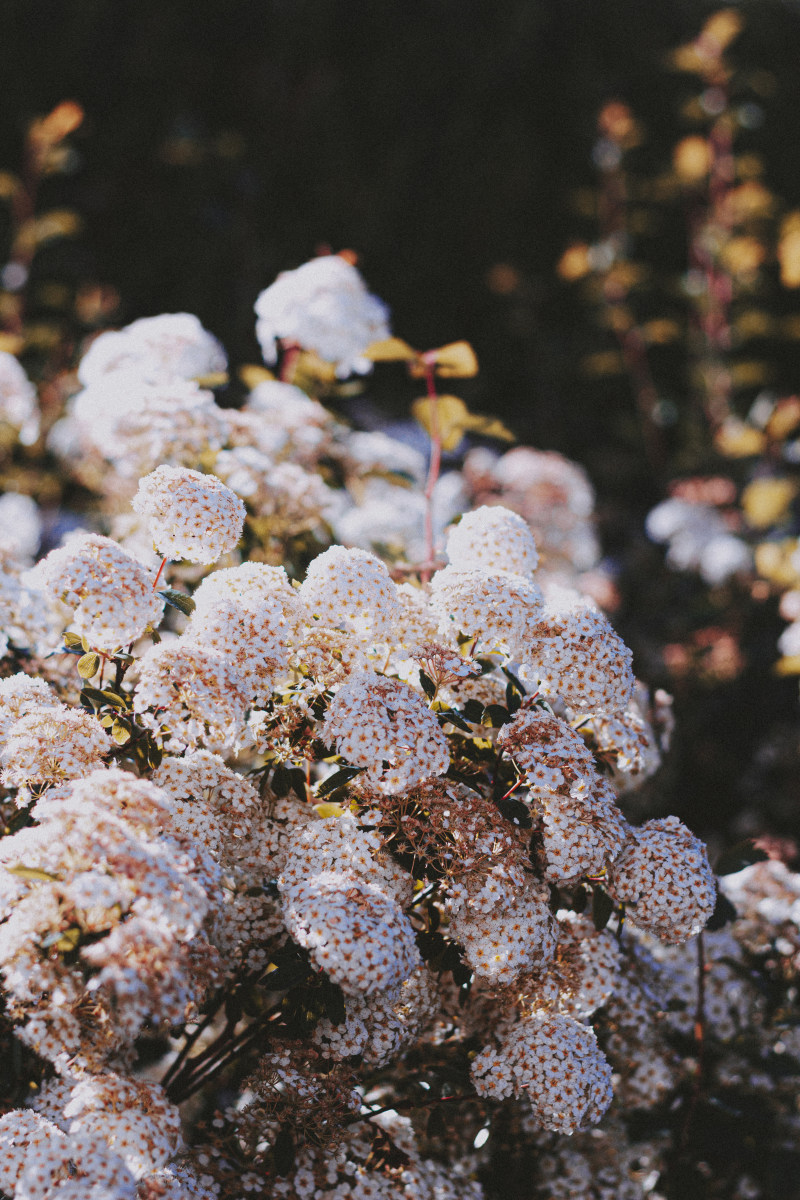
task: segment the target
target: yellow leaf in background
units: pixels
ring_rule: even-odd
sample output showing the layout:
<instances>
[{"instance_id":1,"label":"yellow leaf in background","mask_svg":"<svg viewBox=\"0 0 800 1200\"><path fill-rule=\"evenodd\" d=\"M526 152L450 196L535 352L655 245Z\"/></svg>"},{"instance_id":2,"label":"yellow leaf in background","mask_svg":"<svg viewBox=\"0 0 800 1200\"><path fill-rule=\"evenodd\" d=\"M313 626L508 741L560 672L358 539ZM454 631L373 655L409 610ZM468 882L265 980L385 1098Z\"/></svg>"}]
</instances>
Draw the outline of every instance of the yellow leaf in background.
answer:
<instances>
[{"instance_id":1,"label":"yellow leaf in background","mask_svg":"<svg viewBox=\"0 0 800 1200\"><path fill-rule=\"evenodd\" d=\"M798 549L798 541L795 537L779 541L770 541L759 544L755 550L755 563L759 575L778 587L784 588L796 585L799 577L798 570L794 563L794 557Z\"/></svg>"},{"instance_id":2,"label":"yellow leaf in background","mask_svg":"<svg viewBox=\"0 0 800 1200\"><path fill-rule=\"evenodd\" d=\"M781 284L786 288L795 288L800 287L800 212L795 211L786 216L782 223L777 250L777 255L780 265Z\"/></svg>"},{"instance_id":3,"label":"yellow leaf in background","mask_svg":"<svg viewBox=\"0 0 800 1200\"><path fill-rule=\"evenodd\" d=\"M336 382L336 373L334 364L322 359L313 351L302 350L295 358L291 375L291 382L305 390L313 389L314 385L330 385Z\"/></svg>"},{"instance_id":4,"label":"yellow leaf in background","mask_svg":"<svg viewBox=\"0 0 800 1200\"><path fill-rule=\"evenodd\" d=\"M744 489L741 499L742 508L750 525L757 529L765 529L780 522L787 516L789 507L798 492L797 483L787 478L766 478L755 480Z\"/></svg>"},{"instance_id":5,"label":"yellow leaf in background","mask_svg":"<svg viewBox=\"0 0 800 1200\"><path fill-rule=\"evenodd\" d=\"M399 338L390 337L386 339L372 343L364 352L364 357L374 362L407 361L413 361L419 358L419 354L407 343Z\"/></svg>"},{"instance_id":6,"label":"yellow leaf in background","mask_svg":"<svg viewBox=\"0 0 800 1200\"><path fill-rule=\"evenodd\" d=\"M730 370L731 382L737 387L758 387L766 384L772 379L774 372L772 368L768 363L759 361L745 361L732 364Z\"/></svg>"},{"instance_id":7,"label":"yellow leaf in background","mask_svg":"<svg viewBox=\"0 0 800 1200\"><path fill-rule=\"evenodd\" d=\"M7 333L0 333L0 351L16 355L20 353L24 346L24 338L18 335Z\"/></svg>"},{"instance_id":8,"label":"yellow leaf in background","mask_svg":"<svg viewBox=\"0 0 800 1200\"><path fill-rule=\"evenodd\" d=\"M711 163L711 150L708 142L705 138L696 135L685 138L677 144L673 152L673 163L676 173L683 183L696 183L705 178L709 171Z\"/></svg>"},{"instance_id":9,"label":"yellow leaf in background","mask_svg":"<svg viewBox=\"0 0 800 1200\"><path fill-rule=\"evenodd\" d=\"M516 441L516 435L507 428L500 419L474 414L468 414L468 421L467 428L483 436L511 442Z\"/></svg>"},{"instance_id":10,"label":"yellow leaf in background","mask_svg":"<svg viewBox=\"0 0 800 1200\"><path fill-rule=\"evenodd\" d=\"M566 249L557 266L557 274L567 282L573 282L584 277L592 270L588 245L584 243L575 243Z\"/></svg>"},{"instance_id":11,"label":"yellow leaf in background","mask_svg":"<svg viewBox=\"0 0 800 1200\"><path fill-rule=\"evenodd\" d=\"M768 337L772 334L774 326L772 316L762 310L750 309L740 314L733 323L733 330L739 342L754 338Z\"/></svg>"},{"instance_id":12,"label":"yellow leaf in background","mask_svg":"<svg viewBox=\"0 0 800 1200\"><path fill-rule=\"evenodd\" d=\"M800 425L800 397L792 396L779 401L770 417L766 427L767 434L775 440L782 441Z\"/></svg>"},{"instance_id":13,"label":"yellow leaf in background","mask_svg":"<svg viewBox=\"0 0 800 1200\"><path fill-rule=\"evenodd\" d=\"M746 457L760 454L765 447L767 439L763 432L735 418L730 418L724 422L715 437L715 448L723 455L734 458Z\"/></svg>"},{"instance_id":14,"label":"yellow leaf in background","mask_svg":"<svg viewBox=\"0 0 800 1200\"><path fill-rule=\"evenodd\" d=\"M786 677L796 675L800 675L800 655L794 655L790 656L785 656L778 660L773 666L774 673L782 677Z\"/></svg>"},{"instance_id":15,"label":"yellow leaf in background","mask_svg":"<svg viewBox=\"0 0 800 1200\"><path fill-rule=\"evenodd\" d=\"M444 451L454 450L460 443L469 424L470 414L464 402L458 396L442 395L436 398L422 397L412 402L411 411L413 416L432 439L437 431Z\"/></svg>"},{"instance_id":16,"label":"yellow leaf in background","mask_svg":"<svg viewBox=\"0 0 800 1200\"><path fill-rule=\"evenodd\" d=\"M432 438L437 428L443 449L447 451L456 449L467 431L473 431L484 436L506 441L515 441L515 436L498 418L470 413L462 399L449 395L443 395L436 398L422 397L412 403L412 415Z\"/></svg>"},{"instance_id":17,"label":"yellow leaf in background","mask_svg":"<svg viewBox=\"0 0 800 1200\"><path fill-rule=\"evenodd\" d=\"M604 376L620 374L624 373L625 369L623 357L618 351L604 351L583 358L580 365L583 373L593 376Z\"/></svg>"},{"instance_id":18,"label":"yellow leaf in background","mask_svg":"<svg viewBox=\"0 0 800 1200\"><path fill-rule=\"evenodd\" d=\"M0 171L0 199L11 199L19 189L20 185L19 179L11 173L6 171Z\"/></svg>"},{"instance_id":19,"label":"yellow leaf in background","mask_svg":"<svg viewBox=\"0 0 800 1200\"><path fill-rule=\"evenodd\" d=\"M679 339L682 334L682 330L678 322L665 318L651 320L643 325L641 331L645 341L652 345L666 345Z\"/></svg>"},{"instance_id":20,"label":"yellow leaf in background","mask_svg":"<svg viewBox=\"0 0 800 1200\"><path fill-rule=\"evenodd\" d=\"M744 275L751 274L759 269L765 261L766 255L766 248L760 240L751 236L738 236L730 239L722 248L720 257L725 267L734 275Z\"/></svg>"},{"instance_id":21,"label":"yellow leaf in background","mask_svg":"<svg viewBox=\"0 0 800 1200\"><path fill-rule=\"evenodd\" d=\"M33 122L29 131L30 138L36 144L55 144L62 140L77 129L81 124L84 118L84 111L79 103L69 100L60 103L46 116Z\"/></svg>"},{"instance_id":22,"label":"yellow leaf in background","mask_svg":"<svg viewBox=\"0 0 800 1200\"><path fill-rule=\"evenodd\" d=\"M229 377L226 372L216 372L208 375L196 378L195 382L202 388L214 388L222 386L228 382Z\"/></svg>"},{"instance_id":23,"label":"yellow leaf in background","mask_svg":"<svg viewBox=\"0 0 800 1200\"><path fill-rule=\"evenodd\" d=\"M479 368L477 358L473 349L467 341L459 341L425 353L424 359L429 362L433 362L437 374L446 378L466 378L476 376ZM419 378L425 375L425 366L421 361L418 365L410 367L413 376Z\"/></svg>"},{"instance_id":24,"label":"yellow leaf in background","mask_svg":"<svg viewBox=\"0 0 800 1200\"><path fill-rule=\"evenodd\" d=\"M240 380L248 389L253 390L258 384L269 381L273 381L277 378L274 373L263 366L252 364L248 364L239 368L238 372L238 376Z\"/></svg>"},{"instance_id":25,"label":"yellow leaf in background","mask_svg":"<svg viewBox=\"0 0 800 1200\"><path fill-rule=\"evenodd\" d=\"M53 882L59 880L60 876L46 871L40 868L28 866L23 864L6 866L7 872L17 877L33 881Z\"/></svg>"},{"instance_id":26,"label":"yellow leaf in background","mask_svg":"<svg viewBox=\"0 0 800 1200\"><path fill-rule=\"evenodd\" d=\"M775 200L771 192L761 183L755 180L743 182L729 193L726 202L733 223L742 223L748 220L768 217L772 215L775 205Z\"/></svg>"},{"instance_id":27,"label":"yellow leaf in background","mask_svg":"<svg viewBox=\"0 0 800 1200\"><path fill-rule=\"evenodd\" d=\"M738 35L744 27L744 20L740 12L732 8L727 8L718 11L710 16L704 25L700 35L700 40L711 42L719 52L724 51L727 47Z\"/></svg>"}]
</instances>

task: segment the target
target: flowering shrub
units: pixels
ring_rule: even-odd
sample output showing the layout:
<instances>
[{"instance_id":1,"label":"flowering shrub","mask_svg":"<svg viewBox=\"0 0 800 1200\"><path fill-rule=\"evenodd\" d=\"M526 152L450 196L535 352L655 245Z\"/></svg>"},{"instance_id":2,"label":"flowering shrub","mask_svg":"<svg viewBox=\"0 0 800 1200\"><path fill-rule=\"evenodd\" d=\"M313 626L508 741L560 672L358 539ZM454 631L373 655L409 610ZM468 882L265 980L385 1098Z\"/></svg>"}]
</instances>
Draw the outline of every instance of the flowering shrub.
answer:
<instances>
[{"instance_id":1,"label":"flowering shrub","mask_svg":"<svg viewBox=\"0 0 800 1200\"><path fill-rule=\"evenodd\" d=\"M394 356L428 385L418 419L432 434L429 464L387 437L353 433L289 381L261 379L241 409L224 409L195 389L198 376L224 368L222 350L191 317L167 315L95 339L78 374L83 386L49 442L101 498L105 535L85 531L30 566L26 538L6 549L4 678L0 682L4 835L0 839L0 1040L8 1063L0 1122L0 1189L10 1197L331 1197L474 1197L497 1192L489 1165L535 1154L537 1195L590 1194L600 1158L615 1195L646 1195L664 1169L663 1133L638 1150L626 1116L674 1099L688 1130L708 1066L676 1057L681 1037L702 1057L712 1035L723 1045L751 1019L763 1046L776 1043L781 1019L760 1001L744 961L777 953L789 981L798 952L797 878L771 862L745 868L726 886L743 911L730 931L704 846L675 816L631 826L619 797L658 767L659 749L627 647L579 583L594 561L590 486L574 464L530 450L479 456L440 479L441 448L483 421L438 392L438 380L475 372L463 344L421 355L387 335L384 312L348 264L331 263L284 277L258 300L266 358L291 375L300 343L342 366ZM410 505L406 523L371 514L370 475ZM720 954L686 948L713 916ZM592 1141L581 1134L614 1104L615 1113ZM335 539L357 511L355 546ZM636 1182L635 1158L651 1165L648 1186ZM93 421L102 394L107 442ZM736 1075L726 1048L718 1067Z\"/></svg>"}]
</instances>

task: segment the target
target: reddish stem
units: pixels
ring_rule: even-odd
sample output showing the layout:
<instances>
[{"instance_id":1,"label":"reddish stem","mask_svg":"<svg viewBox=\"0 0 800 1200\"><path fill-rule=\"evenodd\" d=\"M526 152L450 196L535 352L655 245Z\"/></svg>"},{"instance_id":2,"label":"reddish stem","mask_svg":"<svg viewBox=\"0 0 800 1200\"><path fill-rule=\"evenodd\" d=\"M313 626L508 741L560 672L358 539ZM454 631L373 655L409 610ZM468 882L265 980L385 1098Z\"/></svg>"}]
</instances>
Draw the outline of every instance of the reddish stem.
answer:
<instances>
[{"instance_id":1,"label":"reddish stem","mask_svg":"<svg viewBox=\"0 0 800 1200\"><path fill-rule=\"evenodd\" d=\"M423 359L424 364L427 395L430 402L430 416L431 428L430 432L431 448L429 466L424 493L426 505L425 514L425 560L420 573L422 581L426 583L430 580L431 571L435 561L433 518L433 494L439 477L441 466L442 440L438 409L438 395L436 391L434 363Z\"/></svg>"},{"instance_id":2,"label":"reddish stem","mask_svg":"<svg viewBox=\"0 0 800 1200\"><path fill-rule=\"evenodd\" d=\"M168 562L168 558L163 558L154 581L153 586L153 590L154 592L157 588L158 583L165 566Z\"/></svg>"},{"instance_id":3,"label":"reddish stem","mask_svg":"<svg viewBox=\"0 0 800 1200\"><path fill-rule=\"evenodd\" d=\"M279 372L279 380L282 382L292 382L295 367L299 356L301 352L301 347L298 343L292 342L282 342L281 347L282 351Z\"/></svg>"}]
</instances>

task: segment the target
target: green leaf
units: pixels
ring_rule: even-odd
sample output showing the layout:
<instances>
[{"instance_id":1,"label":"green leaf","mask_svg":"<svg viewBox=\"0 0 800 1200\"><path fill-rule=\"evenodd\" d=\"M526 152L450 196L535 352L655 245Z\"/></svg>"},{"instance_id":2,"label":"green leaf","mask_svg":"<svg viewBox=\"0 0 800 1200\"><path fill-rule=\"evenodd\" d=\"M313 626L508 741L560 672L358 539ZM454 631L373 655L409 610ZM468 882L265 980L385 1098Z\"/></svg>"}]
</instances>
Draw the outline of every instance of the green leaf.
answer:
<instances>
[{"instance_id":1,"label":"green leaf","mask_svg":"<svg viewBox=\"0 0 800 1200\"><path fill-rule=\"evenodd\" d=\"M112 726L111 735L113 740L116 744L121 746L126 744L131 739L131 731L119 722L115 721Z\"/></svg>"},{"instance_id":2,"label":"green leaf","mask_svg":"<svg viewBox=\"0 0 800 1200\"><path fill-rule=\"evenodd\" d=\"M72 650L82 647L82 640L81 636L73 632L65 632L63 636L63 641L64 645L67 649Z\"/></svg>"},{"instance_id":3,"label":"green leaf","mask_svg":"<svg viewBox=\"0 0 800 1200\"><path fill-rule=\"evenodd\" d=\"M167 604L175 608L189 617L195 609L196 605L193 599L185 594L172 589L165 589L158 592Z\"/></svg>"},{"instance_id":4,"label":"green leaf","mask_svg":"<svg viewBox=\"0 0 800 1200\"><path fill-rule=\"evenodd\" d=\"M511 716L507 708L498 704L491 704L484 709L483 716L483 723L493 728L498 728L511 721Z\"/></svg>"},{"instance_id":5,"label":"green leaf","mask_svg":"<svg viewBox=\"0 0 800 1200\"><path fill-rule=\"evenodd\" d=\"M52 882L59 881L61 877L59 875L53 874L42 869L21 864L17 864L12 866L6 866L7 872L19 878L35 881Z\"/></svg>"},{"instance_id":6,"label":"green leaf","mask_svg":"<svg viewBox=\"0 0 800 1200\"><path fill-rule=\"evenodd\" d=\"M480 701L474 698L469 698L463 706L462 712L465 719L473 724L482 724L484 706Z\"/></svg>"},{"instance_id":7,"label":"green leaf","mask_svg":"<svg viewBox=\"0 0 800 1200\"><path fill-rule=\"evenodd\" d=\"M421 667L419 673L420 684L425 695L431 700L435 696L438 689L435 682Z\"/></svg>"},{"instance_id":8,"label":"green leaf","mask_svg":"<svg viewBox=\"0 0 800 1200\"><path fill-rule=\"evenodd\" d=\"M316 789L315 795L319 798L329 795L348 783L367 768L348 765L342 767L324 780Z\"/></svg>"},{"instance_id":9,"label":"green leaf","mask_svg":"<svg viewBox=\"0 0 800 1200\"><path fill-rule=\"evenodd\" d=\"M459 712L453 709L443 709L436 712L441 723L450 723L459 729L471 735L472 731L470 726L464 719Z\"/></svg>"},{"instance_id":10,"label":"green leaf","mask_svg":"<svg viewBox=\"0 0 800 1200\"><path fill-rule=\"evenodd\" d=\"M77 667L79 675L86 680L90 679L97 674L100 669L101 661L99 654L95 652L84 653L78 660Z\"/></svg>"},{"instance_id":11,"label":"green leaf","mask_svg":"<svg viewBox=\"0 0 800 1200\"><path fill-rule=\"evenodd\" d=\"M716 865L715 871L718 876L723 876L735 873L754 863L768 860L769 856L765 851L755 845L752 839L746 839L723 851Z\"/></svg>"}]
</instances>

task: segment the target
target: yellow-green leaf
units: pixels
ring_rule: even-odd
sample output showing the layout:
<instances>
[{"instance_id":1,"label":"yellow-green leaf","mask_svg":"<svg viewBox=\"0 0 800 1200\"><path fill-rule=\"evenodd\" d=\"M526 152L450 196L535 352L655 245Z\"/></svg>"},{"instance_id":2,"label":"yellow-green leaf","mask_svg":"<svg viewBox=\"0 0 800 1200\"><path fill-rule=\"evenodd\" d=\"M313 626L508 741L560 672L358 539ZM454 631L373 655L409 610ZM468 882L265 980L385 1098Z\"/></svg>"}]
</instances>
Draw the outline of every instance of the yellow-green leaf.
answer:
<instances>
[{"instance_id":1,"label":"yellow-green leaf","mask_svg":"<svg viewBox=\"0 0 800 1200\"><path fill-rule=\"evenodd\" d=\"M39 868L28 866L24 864L18 864L11 866L6 866L7 872L17 877L34 881L53 882L57 881L61 878L57 875Z\"/></svg>"},{"instance_id":2,"label":"yellow-green leaf","mask_svg":"<svg viewBox=\"0 0 800 1200\"><path fill-rule=\"evenodd\" d=\"M426 372L425 363L432 363L437 374L444 378L467 378L475 376L479 369L478 360L472 347L467 341L459 341L428 352L423 356L424 360L411 367L411 373L416 377L424 377Z\"/></svg>"},{"instance_id":3,"label":"yellow-green leaf","mask_svg":"<svg viewBox=\"0 0 800 1200\"><path fill-rule=\"evenodd\" d=\"M113 741L118 745L125 745L130 739L131 735L130 730L118 722L113 723L111 733Z\"/></svg>"},{"instance_id":4,"label":"yellow-green leaf","mask_svg":"<svg viewBox=\"0 0 800 1200\"><path fill-rule=\"evenodd\" d=\"M420 355L406 342L399 338L391 337L386 339L372 343L364 352L364 357L374 362L407 361L416 361Z\"/></svg>"},{"instance_id":5,"label":"yellow-green leaf","mask_svg":"<svg viewBox=\"0 0 800 1200\"><path fill-rule=\"evenodd\" d=\"M92 678L99 671L101 663L100 656L95 652L84 653L78 660L77 665L78 674L83 678L87 680Z\"/></svg>"},{"instance_id":6,"label":"yellow-green leaf","mask_svg":"<svg viewBox=\"0 0 800 1200\"><path fill-rule=\"evenodd\" d=\"M414 401L411 408L412 415L432 438L438 437L444 450L449 451L454 450L459 445L470 422L470 414L462 399L449 395L442 395L434 398L422 397Z\"/></svg>"},{"instance_id":7,"label":"yellow-green leaf","mask_svg":"<svg viewBox=\"0 0 800 1200\"><path fill-rule=\"evenodd\" d=\"M797 493L797 487L794 481L784 477L756 479L743 490L741 501L743 510L750 526L756 529L765 529L782 521L788 514L789 507Z\"/></svg>"}]
</instances>

